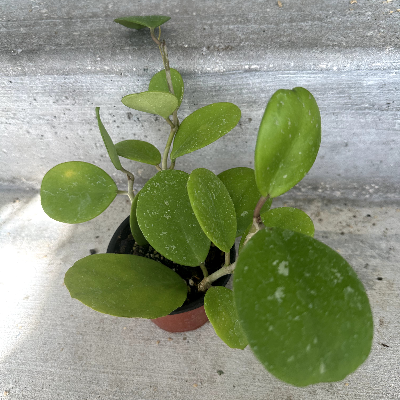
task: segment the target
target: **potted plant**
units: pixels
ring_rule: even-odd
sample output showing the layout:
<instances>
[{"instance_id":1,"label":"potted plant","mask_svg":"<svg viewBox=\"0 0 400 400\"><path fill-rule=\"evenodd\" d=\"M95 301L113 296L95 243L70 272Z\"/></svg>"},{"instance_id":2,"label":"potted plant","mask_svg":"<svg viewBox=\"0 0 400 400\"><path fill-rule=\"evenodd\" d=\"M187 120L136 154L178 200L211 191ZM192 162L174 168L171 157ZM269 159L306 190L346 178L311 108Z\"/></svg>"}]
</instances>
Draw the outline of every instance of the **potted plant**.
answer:
<instances>
[{"instance_id":1,"label":"potted plant","mask_svg":"<svg viewBox=\"0 0 400 400\"><path fill-rule=\"evenodd\" d=\"M118 194L128 195L131 201L130 216L113 239L108 253L91 255L77 261L66 273L65 283L72 296L95 310L117 316L155 319L172 318L191 292L204 298L205 311L217 334L229 347L243 349L248 345L266 369L281 380L297 386L341 380L365 361L371 349L373 324L370 306L364 287L349 264L335 251L313 238L314 227L310 218L301 210L287 207L270 209L272 200L295 186L313 166L322 139L320 113L314 97L304 88L278 90L269 101L260 125L255 150L254 168L232 168L217 175L205 168L197 168L189 174L175 168L177 159L212 143L235 127L241 116L239 108L231 103L216 103L197 109L180 123L177 112L183 97L184 87L181 74L170 67L165 41L161 39L161 25L171 18L162 16L120 18L115 21L131 29L148 28L161 53L164 69L151 78L148 91L127 95L121 100L127 107L161 116L169 126L170 132L163 155L150 143L132 139L114 144L101 121L99 107L96 111L100 132L113 165L127 176L128 191L120 191L110 176L98 167L84 162L68 162L55 166L44 177L41 188L42 208L53 219L68 223L80 223L91 219L103 212ZM133 191L134 175L122 166L120 157L154 165L156 173L138 194ZM233 290L214 285L217 280L233 273ZM237 261L231 251L237 237L241 237ZM179 274L182 268L193 273L185 282ZM216 266L206 257L214 257Z\"/></svg>"}]
</instances>

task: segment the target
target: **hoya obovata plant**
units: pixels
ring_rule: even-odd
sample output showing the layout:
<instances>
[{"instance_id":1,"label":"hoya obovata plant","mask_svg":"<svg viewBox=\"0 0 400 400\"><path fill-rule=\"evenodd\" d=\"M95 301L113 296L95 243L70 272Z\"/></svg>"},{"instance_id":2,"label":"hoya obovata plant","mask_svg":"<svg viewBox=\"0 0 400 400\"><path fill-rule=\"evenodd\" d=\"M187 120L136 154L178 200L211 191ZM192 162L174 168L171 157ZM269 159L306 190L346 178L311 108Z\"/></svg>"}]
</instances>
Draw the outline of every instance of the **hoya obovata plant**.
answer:
<instances>
[{"instance_id":1,"label":"hoya obovata plant","mask_svg":"<svg viewBox=\"0 0 400 400\"><path fill-rule=\"evenodd\" d=\"M243 349L248 345L267 370L279 379L297 386L342 380L366 360L371 348L373 332L373 321L369 302L363 286L353 269L337 252L313 238L314 227L310 218L301 210L287 207L269 209L273 199L288 191L306 175L315 161L321 140L321 125L319 109L314 98L306 89L278 90L269 101L260 125L255 150L254 169L240 167L227 170L218 175L205 168L197 168L189 174L174 168L179 157L211 144L234 128L242 115L237 105L225 102L210 104L195 111L180 122L177 112L182 101L184 87L181 75L169 66L166 44L161 38L161 25L171 18L162 16L120 18L114 21L133 29L148 28L162 55L164 69L151 78L148 91L126 95L122 100L125 106L163 117L171 129L163 155L151 143L133 139L114 144L101 121L98 107L96 111L100 132L113 165L128 176L128 191L120 191L110 176L95 165L77 161L58 164L45 175L41 188L41 200L44 211L55 220L68 223L79 223L90 220L104 211L118 194L127 194L131 200L130 229L138 245L149 244L163 256L179 264L193 267L200 266L205 276L198 288L205 292L205 310L218 336L230 347ZM135 255L113 254L95 254L77 261L66 273L65 283L72 296L97 311L121 317L157 318L168 314L182 305L187 296L187 286L177 273L157 261ZM133 190L134 175L121 165L120 157L153 165L158 171L135 196ZM205 262L211 243L226 254L225 264L216 272L209 276ZM233 272L233 290L211 286L217 278ZM230 263L229 252L236 238L242 236L237 262Z\"/></svg>"}]
</instances>

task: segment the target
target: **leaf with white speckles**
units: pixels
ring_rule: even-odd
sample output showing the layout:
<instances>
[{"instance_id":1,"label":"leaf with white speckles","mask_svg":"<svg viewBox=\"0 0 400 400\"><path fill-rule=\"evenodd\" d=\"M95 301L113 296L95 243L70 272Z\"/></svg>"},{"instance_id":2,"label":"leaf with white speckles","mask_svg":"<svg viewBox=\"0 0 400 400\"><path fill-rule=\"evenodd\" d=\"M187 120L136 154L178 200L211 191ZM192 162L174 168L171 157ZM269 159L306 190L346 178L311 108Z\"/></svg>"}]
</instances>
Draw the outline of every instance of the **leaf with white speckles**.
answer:
<instances>
[{"instance_id":1,"label":"leaf with white speckles","mask_svg":"<svg viewBox=\"0 0 400 400\"><path fill-rule=\"evenodd\" d=\"M283 229L295 231L313 237L314 235L314 226L312 221L310 217L304 212L302 210L290 207L279 207L261 213L261 218L265 226L270 227L277 227Z\"/></svg>"},{"instance_id":2,"label":"leaf with white speckles","mask_svg":"<svg viewBox=\"0 0 400 400\"><path fill-rule=\"evenodd\" d=\"M254 209L261 196L256 184L255 179L254 170L250 168L242 167L234 168L222 172L218 176L224 184L227 189L235 207L237 222L237 230L236 235L237 237L242 235L247 227L252 223ZM263 205L262 212L267 211L270 207L272 203L272 199L270 199Z\"/></svg>"},{"instance_id":3,"label":"leaf with white speckles","mask_svg":"<svg viewBox=\"0 0 400 400\"><path fill-rule=\"evenodd\" d=\"M255 152L255 173L257 186L263 196L277 197L290 189L303 179L314 163L320 146L321 136L321 120L318 106L313 96L306 89L297 87L292 90L281 89L275 92L268 103L259 129Z\"/></svg>"},{"instance_id":4,"label":"leaf with white speckles","mask_svg":"<svg viewBox=\"0 0 400 400\"><path fill-rule=\"evenodd\" d=\"M84 222L94 218L103 212L112 202L117 194L117 187L114 181L105 171L94 165L84 162L75 161L59 164L47 172L43 179L41 187L41 204L44 211L52 218L58 221L72 224Z\"/></svg>"},{"instance_id":5,"label":"leaf with white speckles","mask_svg":"<svg viewBox=\"0 0 400 400\"><path fill-rule=\"evenodd\" d=\"M121 156L128 159L152 165L158 165L161 161L161 155L158 149L153 145L145 141L137 140L123 140L125 141L118 142L115 146L117 153Z\"/></svg>"},{"instance_id":6,"label":"leaf with white speckles","mask_svg":"<svg viewBox=\"0 0 400 400\"><path fill-rule=\"evenodd\" d=\"M166 170L158 173L146 183L140 193L137 205L136 215L141 230L152 247L167 258L182 265L191 266L197 266L206 259L210 246L210 241L201 228L192 209L186 187L189 175L183 171L173 170Z\"/></svg>"},{"instance_id":7,"label":"leaf with white speckles","mask_svg":"<svg viewBox=\"0 0 400 400\"><path fill-rule=\"evenodd\" d=\"M204 301L204 305L205 311L216 333L229 347L234 348L243 349L248 345L247 340L241 327L239 322L232 291L224 287L219 286L217 287L211 287L206 293Z\"/></svg>"},{"instance_id":8,"label":"leaf with white speckles","mask_svg":"<svg viewBox=\"0 0 400 400\"><path fill-rule=\"evenodd\" d=\"M202 168L198 168L191 173L187 184L187 189L191 205L199 223L206 235L218 248L228 254L235 241L236 233L236 217L234 205L225 186L217 176L212 171Z\"/></svg>"},{"instance_id":9,"label":"leaf with white speckles","mask_svg":"<svg viewBox=\"0 0 400 400\"><path fill-rule=\"evenodd\" d=\"M373 333L373 323L370 305L364 288L353 269L340 255L324 244L308 236L296 232L274 228L268 228L255 234L241 251L236 266L233 285L235 302L240 322L252 350L267 370L278 378L293 385L304 386L321 382L331 382L341 380L354 371L366 360L371 348Z\"/></svg>"},{"instance_id":10,"label":"leaf with white speckles","mask_svg":"<svg viewBox=\"0 0 400 400\"><path fill-rule=\"evenodd\" d=\"M187 287L184 280L176 273L169 268L158 262L144 257L122 254L94 254L86 257L76 262L66 273L64 282L72 297L77 299L86 305L99 312L121 317L157 318L167 315L183 304L187 295Z\"/></svg>"},{"instance_id":11,"label":"leaf with white speckles","mask_svg":"<svg viewBox=\"0 0 400 400\"><path fill-rule=\"evenodd\" d=\"M222 102L208 105L197 110L184 119L180 125L175 137L171 154L171 159L175 159L185 154L187 154L204 147L212 143L230 131L236 126L240 119L241 115L240 109L235 105L231 103Z\"/></svg>"}]
</instances>

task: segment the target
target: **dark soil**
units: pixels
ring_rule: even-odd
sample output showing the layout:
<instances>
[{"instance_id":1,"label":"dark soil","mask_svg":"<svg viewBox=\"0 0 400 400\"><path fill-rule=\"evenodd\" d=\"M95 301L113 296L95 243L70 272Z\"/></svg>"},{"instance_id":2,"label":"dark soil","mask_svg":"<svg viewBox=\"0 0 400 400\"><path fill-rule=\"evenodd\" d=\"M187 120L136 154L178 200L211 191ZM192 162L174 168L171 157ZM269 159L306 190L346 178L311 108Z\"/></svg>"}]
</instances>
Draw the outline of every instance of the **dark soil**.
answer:
<instances>
[{"instance_id":1,"label":"dark soil","mask_svg":"<svg viewBox=\"0 0 400 400\"><path fill-rule=\"evenodd\" d=\"M165 258L153 248L149 245L141 246L136 243L131 233L129 223L118 237L115 247L114 253L119 254L132 254L148 258L160 262L177 273L184 279L188 287L188 295L184 305L192 302L204 296L204 292L198 292L198 285L204 277L200 267L195 267L183 266ZM211 274L222 267L225 261L225 254L211 243L210 251L206 259L205 264L209 274Z\"/></svg>"}]
</instances>

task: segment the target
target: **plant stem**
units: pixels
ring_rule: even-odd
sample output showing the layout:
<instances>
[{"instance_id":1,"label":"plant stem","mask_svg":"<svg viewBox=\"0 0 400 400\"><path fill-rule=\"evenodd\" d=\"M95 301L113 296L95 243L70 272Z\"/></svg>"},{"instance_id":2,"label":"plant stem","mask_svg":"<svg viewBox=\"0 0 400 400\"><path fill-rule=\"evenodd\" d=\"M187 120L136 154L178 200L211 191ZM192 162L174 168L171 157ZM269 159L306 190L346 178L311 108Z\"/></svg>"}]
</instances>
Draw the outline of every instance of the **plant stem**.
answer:
<instances>
[{"instance_id":1,"label":"plant stem","mask_svg":"<svg viewBox=\"0 0 400 400\"><path fill-rule=\"evenodd\" d=\"M119 195L124 195L128 196L128 194L129 196L128 191L126 191L118 190L117 193Z\"/></svg>"},{"instance_id":2,"label":"plant stem","mask_svg":"<svg viewBox=\"0 0 400 400\"><path fill-rule=\"evenodd\" d=\"M225 266L229 266L230 262L230 252L225 252Z\"/></svg>"},{"instance_id":3,"label":"plant stem","mask_svg":"<svg viewBox=\"0 0 400 400\"><path fill-rule=\"evenodd\" d=\"M265 196L260 197L260 198L255 208L253 215L253 224L255 224L259 226L259 229L263 229L265 227L264 226L261 220L260 213L262 208L265 203L270 197L268 194L267 196L263 197Z\"/></svg>"},{"instance_id":4,"label":"plant stem","mask_svg":"<svg viewBox=\"0 0 400 400\"><path fill-rule=\"evenodd\" d=\"M204 278L208 277L209 275L206 267L204 262L202 263L200 263L200 267L203 273Z\"/></svg>"},{"instance_id":5,"label":"plant stem","mask_svg":"<svg viewBox=\"0 0 400 400\"><path fill-rule=\"evenodd\" d=\"M130 172L123 168L120 170L125 173L127 175L128 181L128 189L127 193L130 199L131 203L132 203L135 196L134 194L133 187L134 179L134 175Z\"/></svg>"},{"instance_id":6,"label":"plant stem","mask_svg":"<svg viewBox=\"0 0 400 400\"><path fill-rule=\"evenodd\" d=\"M170 134L163 154L162 165L162 170L166 170L167 168L167 160L170 148L176 131L176 127L174 126L175 127L171 128Z\"/></svg>"},{"instance_id":7,"label":"plant stem","mask_svg":"<svg viewBox=\"0 0 400 400\"><path fill-rule=\"evenodd\" d=\"M205 291L211 287L212 282L225 275L230 274L233 272L236 266L236 262L233 263L227 266L224 266L212 274L202 280L198 286L198 290L201 291Z\"/></svg>"}]
</instances>

